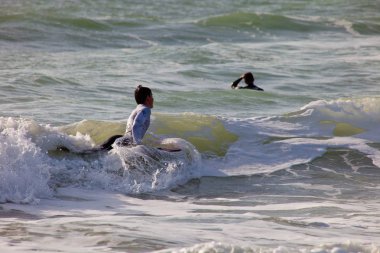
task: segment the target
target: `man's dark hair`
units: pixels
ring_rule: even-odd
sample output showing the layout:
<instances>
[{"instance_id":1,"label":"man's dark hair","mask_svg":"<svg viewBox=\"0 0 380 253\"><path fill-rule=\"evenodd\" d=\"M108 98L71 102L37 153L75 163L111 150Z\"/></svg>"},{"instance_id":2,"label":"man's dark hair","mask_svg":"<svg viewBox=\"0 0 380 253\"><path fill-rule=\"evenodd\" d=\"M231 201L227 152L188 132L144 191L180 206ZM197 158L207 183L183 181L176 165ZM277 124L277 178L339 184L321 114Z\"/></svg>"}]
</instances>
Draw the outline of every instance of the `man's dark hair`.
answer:
<instances>
[{"instance_id":1,"label":"man's dark hair","mask_svg":"<svg viewBox=\"0 0 380 253\"><path fill-rule=\"evenodd\" d=\"M150 88L146 87L141 86L143 85L138 85L136 89L135 90L135 99L137 104L144 104L148 96L152 96L152 92Z\"/></svg>"},{"instance_id":2,"label":"man's dark hair","mask_svg":"<svg viewBox=\"0 0 380 253\"><path fill-rule=\"evenodd\" d=\"M250 72L248 72L243 75L245 76L243 76L246 83L248 82L249 83L254 82L255 79L254 78L253 74Z\"/></svg>"}]
</instances>

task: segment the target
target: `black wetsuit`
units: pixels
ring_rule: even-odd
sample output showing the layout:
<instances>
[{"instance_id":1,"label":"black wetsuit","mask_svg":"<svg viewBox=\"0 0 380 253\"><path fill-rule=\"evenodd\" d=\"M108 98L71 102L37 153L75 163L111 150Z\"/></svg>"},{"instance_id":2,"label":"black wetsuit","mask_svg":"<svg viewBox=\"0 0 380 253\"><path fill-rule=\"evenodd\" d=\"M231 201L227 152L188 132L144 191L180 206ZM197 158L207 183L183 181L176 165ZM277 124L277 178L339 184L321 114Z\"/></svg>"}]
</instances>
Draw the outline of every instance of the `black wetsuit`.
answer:
<instances>
[{"instance_id":1,"label":"black wetsuit","mask_svg":"<svg viewBox=\"0 0 380 253\"><path fill-rule=\"evenodd\" d=\"M239 87L237 86L243 78L242 77L236 80L231 84L231 88L234 89L249 89L261 91L265 91L263 89L259 87L252 83L251 85L243 86L239 86Z\"/></svg>"}]
</instances>

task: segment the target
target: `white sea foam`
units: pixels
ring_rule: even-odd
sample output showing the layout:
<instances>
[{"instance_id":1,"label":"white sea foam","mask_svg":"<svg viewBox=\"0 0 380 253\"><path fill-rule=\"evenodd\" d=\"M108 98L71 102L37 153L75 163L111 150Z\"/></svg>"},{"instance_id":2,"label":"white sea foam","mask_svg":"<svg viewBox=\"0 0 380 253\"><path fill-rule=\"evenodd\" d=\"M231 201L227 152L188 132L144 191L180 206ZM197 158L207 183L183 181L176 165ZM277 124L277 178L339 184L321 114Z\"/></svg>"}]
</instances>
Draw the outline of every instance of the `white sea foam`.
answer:
<instances>
[{"instance_id":1,"label":"white sea foam","mask_svg":"<svg viewBox=\"0 0 380 253\"><path fill-rule=\"evenodd\" d=\"M207 243L199 244L186 248L159 251L157 251L161 253L165 252L186 253L211 252L226 253L230 252L245 253L287 253L296 252L303 253L307 252L314 253L376 253L380 252L380 248L379 248L374 245L362 245L359 243L354 243L349 241L343 244L328 244L313 248L295 248L283 246L280 246L276 248L260 247L249 247L251 246L244 247L236 245L232 245L214 241Z\"/></svg>"},{"instance_id":2,"label":"white sea foam","mask_svg":"<svg viewBox=\"0 0 380 253\"><path fill-rule=\"evenodd\" d=\"M91 147L92 143L88 136L79 135L73 136L66 135L49 126L44 126L37 124L34 120L22 119L8 118L0 117L0 137L1 141L0 150L0 177L2 182L0 186L0 202L32 203L37 202L39 198L44 198L52 195L52 190L50 186L52 176L59 171L67 170L67 168L78 168L82 164L71 161L59 160L55 159L48 155L49 150L55 150L60 147L66 147L75 150L79 150L85 147Z\"/></svg>"},{"instance_id":3,"label":"white sea foam","mask_svg":"<svg viewBox=\"0 0 380 253\"><path fill-rule=\"evenodd\" d=\"M226 123L229 130L239 135L239 140L231 146L225 158L205 162L208 174L217 176L217 172L213 173L211 168L216 167L228 175L242 175L256 173L265 173L287 168L297 164L307 163L313 159L322 155L330 148L343 148L355 150L363 153L372 160L373 164L380 168L380 150L374 145L380 141L380 98L372 97L371 98L343 99L328 101L321 100L310 103L301 108L300 111L281 116L252 118L247 120L230 120Z\"/></svg>"},{"instance_id":4,"label":"white sea foam","mask_svg":"<svg viewBox=\"0 0 380 253\"><path fill-rule=\"evenodd\" d=\"M116 148L110 152L102 152L91 154L80 154L81 151L86 150L94 146L90 136L78 133L74 136L63 133L56 128L40 125L31 120L10 118L0 118L0 138L2 145L0 145L0 202L7 202L28 203L37 202L39 198L52 197L52 189L56 187L71 186L98 188L128 193L137 193L157 191L183 183L192 178L199 176L200 156L194 146L181 139L162 139L162 145L169 148L175 146L182 150L178 152L167 152L144 146L128 149ZM142 171L146 167L150 168L144 175L135 172ZM136 171L129 167L133 161L142 161L133 165Z\"/></svg>"},{"instance_id":5,"label":"white sea foam","mask_svg":"<svg viewBox=\"0 0 380 253\"><path fill-rule=\"evenodd\" d=\"M49 158L41 150L38 146L34 144L28 136L28 123L23 121L19 122L11 118L0 118L0 193L0 202L34 203L38 201L38 197L46 197L52 194L48 186L48 182L50 177L49 168Z\"/></svg>"},{"instance_id":6,"label":"white sea foam","mask_svg":"<svg viewBox=\"0 0 380 253\"><path fill-rule=\"evenodd\" d=\"M378 127L380 123L380 97L366 97L364 98L345 98L329 101L321 100L312 102L300 109L311 114L309 118L313 123L318 122L330 120L332 121L348 123L356 127L364 129L365 133L360 136L363 137L367 137L372 141L380 141L380 131Z\"/></svg>"},{"instance_id":7,"label":"white sea foam","mask_svg":"<svg viewBox=\"0 0 380 253\"><path fill-rule=\"evenodd\" d=\"M199 177L199 169L201 165L201 160L200 155L194 146L190 143L182 139L176 138L168 138L161 141L162 146L171 149L175 148L180 150L175 152L169 152L155 148L142 145L130 148L128 147L119 147L114 144L114 153L118 154L123 163L123 176L127 183L122 184L131 191L136 193L156 191L172 187L180 183L184 183L191 178Z\"/></svg>"}]
</instances>

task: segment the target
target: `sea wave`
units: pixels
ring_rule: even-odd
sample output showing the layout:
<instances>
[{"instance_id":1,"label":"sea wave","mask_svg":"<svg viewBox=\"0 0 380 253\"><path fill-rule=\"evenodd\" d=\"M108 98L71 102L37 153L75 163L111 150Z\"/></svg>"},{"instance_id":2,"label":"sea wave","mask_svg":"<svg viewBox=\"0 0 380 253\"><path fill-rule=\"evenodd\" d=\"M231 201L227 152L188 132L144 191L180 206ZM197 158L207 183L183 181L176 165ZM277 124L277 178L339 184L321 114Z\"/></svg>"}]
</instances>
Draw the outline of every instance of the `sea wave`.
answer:
<instances>
[{"instance_id":1,"label":"sea wave","mask_svg":"<svg viewBox=\"0 0 380 253\"><path fill-rule=\"evenodd\" d=\"M227 151L229 146L238 139L237 135L227 130L224 126L222 120L214 116L196 114L192 113L176 114L170 114L154 113L150 130L147 134L146 139L146 144L154 144L157 138L167 138L172 137L181 138L193 144L200 152L212 155L223 156ZM83 120L83 121L60 127L60 130L70 135L74 135L78 132L85 135L89 135L96 144L100 144L112 135L124 134L125 130L125 122L96 121L92 120Z\"/></svg>"},{"instance_id":2,"label":"sea wave","mask_svg":"<svg viewBox=\"0 0 380 253\"><path fill-rule=\"evenodd\" d=\"M67 186L92 187L112 190L128 193L154 191L177 185L197 176L226 176L264 174L285 170L301 164L312 164L316 158L321 157L322 163L328 165L331 156L336 156L336 163L342 157L361 157L362 163L358 164L343 160L341 167L348 166L354 172L366 168L380 167L380 133L378 128L380 116L380 98L374 97L346 98L329 101L313 101L295 112L276 116L259 117L247 119L226 118L188 113L184 114L153 114L151 128L144 141L147 147L155 147L174 137L182 140L176 144L184 143L184 149L190 151L182 156L166 158L164 162L152 159L150 171L173 171L168 177L162 177L156 173L148 173L150 177L140 182L124 173L127 165L126 160L131 161L141 153L155 153L151 150L140 151L136 150L127 151L115 149L111 152L105 152L90 154L83 152L97 146L111 136L125 133L125 122L120 121L114 122L105 121L85 120L68 125L55 127L40 124L32 120L20 118L0 118L0 137L2 141L0 148L0 171L3 182L0 191L0 201L23 202L34 202L39 198L51 195L55 187ZM202 164L198 163L197 152L201 152ZM137 158L137 167L145 167L146 163L140 163ZM333 152L334 149L344 149L346 153ZM198 173L201 165L203 169Z\"/></svg>"},{"instance_id":3,"label":"sea wave","mask_svg":"<svg viewBox=\"0 0 380 253\"><path fill-rule=\"evenodd\" d=\"M262 13L246 12L234 12L221 15L210 17L197 21L197 25L204 27L219 27L232 28L240 30L254 29L263 32L267 31L308 33L328 31L333 32L347 32L356 35L378 35L380 32L380 26L379 21L376 17L372 18L370 17L364 20L357 20L350 18L332 17L312 16L308 17L302 16L283 15Z\"/></svg>"},{"instance_id":4,"label":"sea wave","mask_svg":"<svg viewBox=\"0 0 380 253\"><path fill-rule=\"evenodd\" d=\"M160 253L169 252L187 253L206 252L214 252L225 253L230 252L253 253L278 253L301 252L326 253L362 253L376 253L380 252L380 248L375 245L362 245L364 244L349 241L345 243L328 244L312 247L297 248L286 246L280 246L276 248L243 246L229 244L218 242L213 242L198 244L191 247L169 250L155 251Z\"/></svg>"},{"instance_id":5,"label":"sea wave","mask_svg":"<svg viewBox=\"0 0 380 253\"><path fill-rule=\"evenodd\" d=\"M376 166L380 168L379 132L378 125L380 124L378 116L380 112L378 104L380 99L375 97L367 97L363 98L345 98L328 101L321 100L312 102L304 106L298 111L282 115L266 117L257 117L245 120L237 119L227 119L228 130L234 133L238 133L239 139L231 145L221 165L217 163L210 163L210 167L217 167L228 175L246 175L262 173L271 173L290 168L299 164L307 164L317 158L322 156L330 149L346 149L361 153L363 157L367 157L366 165L370 167Z\"/></svg>"},{"instance_id":6,"label":"sea wave","mask_svg":"<svg viewBox=\"0 0 380 253\"><path fill-rule=\"evenodd\" d=\"M143 145L132 149L116 147L111 152L88 152L104 139L115 133L125 132L125 124L104 122L86 121L62 127L54 127L39 124L35 121L21 118L8 118L0 117L0 177L1 181L0 192L0 202L31 203L37 203L39 199L51 196L55 187L72 186L106 189L126 193L138 193L156 191L177 185L198 176L200 157L198 152L192 144L182 139L172 139L163 137L154 141L156 145L179 147L182 151L171 153ZM90 137L93 136L96 142Z\"/></svg>"},{"instance_id":7,"label":"sea wave","mask_svg":"<svg viewBox=\"0 0 380 253\"><path fill-rule=\"evenodd\" d=\"M359 21L355 22L352 24L352 28L360 34L365 35L379 35L380 33L380 19L376 18L378 19L372 19L363 21Z\"/></svg>"},{"instance_id":8,"label":"sea wave","mask_svg":"<svg viewBox=\"0 0 380 253\"><path fill-rule=\"evenodd\" d=\"M281 15L269 14L262 13L264 14L241 12L235 12L213 17L211 17L198 21L198 24L202 26L211 27L219 26L222 27L227 27L239 29L256 29L265 31L274 30L284 31L305 32L319 31L332 29L333 28L324 23L315 21Z\"/></svg>"},{"instance_id":9,"label":"sea wave","mask_svg":"<svg viewBox=\"0 0 380 253\"><path fill-rule=\"evenodd\" d=\"M20 42L27 44L44 41L44 49L46 46L53 47L61 46L78 47L76 46L93 48L106 46L113 47L139 47L144 46L141 40L138 33L130 31L129 29L140 28L146 25L144 20L142 20L137 17L117 19L112 17L84 16L77 16L66 13L62 11L63 14L48 11L44 13L40 10L35 12L29 11L25 11L18 14L6 14L0 18L0 40ZM42 47L38 43L32 47Z\"/></svg>"},{"instance_id":10,"label":"sea wave","mask_svg":"<svg viewBox=\"0 0 380 253\"><path fill-rule=\"evenodd\" d=\"M322 100L314 101L301 108L300 115L306 116L311 119L316 123L335 125L333 132L333 136L350 136L360 134L360 137L365 138L371 141L380 141L380 133L377 126L380 124L380 97L364 97L362 98L342 98L330 101Z\"/></svg>"},{"instance_id":11,"label":"sea wave","mask_svg":"<svg viewBox=\"0 0 380 253\"><path fill-rule=\"evenodd\" d=\"M29 130L27 125L22 124L20 125L12 119L0 119L0 138L1 142L0 149L0 202L35 203L39 201L37 197L48 197L53 193L48 186L50 175L49 171L50 167L48 162L44 154L39 147L30 141L30 138L26 137Z\"/></svg>"}]
</instances>

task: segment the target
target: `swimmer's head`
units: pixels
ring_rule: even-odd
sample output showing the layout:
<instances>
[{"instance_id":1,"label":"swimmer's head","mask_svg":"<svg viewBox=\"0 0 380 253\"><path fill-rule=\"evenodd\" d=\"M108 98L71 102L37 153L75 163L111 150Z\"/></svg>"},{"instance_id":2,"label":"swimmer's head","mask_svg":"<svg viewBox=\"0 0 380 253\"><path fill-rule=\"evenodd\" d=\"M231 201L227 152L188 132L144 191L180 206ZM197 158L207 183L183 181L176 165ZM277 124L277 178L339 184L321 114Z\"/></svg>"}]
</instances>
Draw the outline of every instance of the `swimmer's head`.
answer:
<instances>
[{"instance_id":1,"label":"swimmer's head","mask_svg":"<svg viewBox=\"0 0 380 253\"><path fill-rule=\"evenodd\" d=\"M248 72L244 74L243 77L244 80L247 85L250 85L254 83L254 77L252 73L250 72Z\"/></svg>"},{"instance_id":2,"label":"swimmer's head","mask_svg":"<svg viewBox=\"0 0 380 253\"><path fill-rule=\"evenodd\" d=\"M135 90L135 99L137 104L143 104L151 108L153 108L153 97L151 89L147 87L143 87L142 85L138 85L136 89Z\"/></svg>"}]
</instances>

